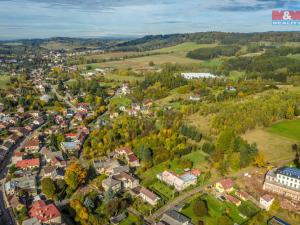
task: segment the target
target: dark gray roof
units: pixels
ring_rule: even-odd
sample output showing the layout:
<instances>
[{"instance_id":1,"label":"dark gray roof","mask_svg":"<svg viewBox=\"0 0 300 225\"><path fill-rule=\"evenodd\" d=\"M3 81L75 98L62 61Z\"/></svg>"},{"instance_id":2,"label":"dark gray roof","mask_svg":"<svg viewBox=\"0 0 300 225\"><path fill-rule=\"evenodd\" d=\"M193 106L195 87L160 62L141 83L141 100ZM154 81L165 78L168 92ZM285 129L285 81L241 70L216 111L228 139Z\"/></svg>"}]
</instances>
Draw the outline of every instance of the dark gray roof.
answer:
<instances>
[{"instance_id":1,"label":"dark gray roof","mask_svg":"<svg viewBox=\"0 0 300 225\"><path fill-rule=\"evenodd\" d=\"M188 224L190 221L190 219L182 214L174 210L169 210L171 211L167 211L163 216L161 220L163 222L172 225L177 225Z\"/></svg>"}]
</instances>

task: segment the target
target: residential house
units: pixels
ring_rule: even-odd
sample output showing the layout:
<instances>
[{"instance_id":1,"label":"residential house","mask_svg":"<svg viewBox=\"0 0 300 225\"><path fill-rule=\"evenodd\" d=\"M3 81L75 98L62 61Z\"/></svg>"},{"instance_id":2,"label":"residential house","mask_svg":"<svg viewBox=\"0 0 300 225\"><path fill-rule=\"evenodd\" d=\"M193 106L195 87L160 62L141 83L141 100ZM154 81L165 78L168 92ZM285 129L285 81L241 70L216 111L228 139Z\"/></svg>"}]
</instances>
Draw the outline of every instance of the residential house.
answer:
<instances>
[{"instance_id":1,"label":"residential house","mask_svg":"<svg viewBox=\"0 0 300 225\"><path fill-rule=\"evenodd\" d=\"M139 193L139 195L138 196L148 203L153 206L157 205L157 204L160 199L156 194L149 190L143 187L141 187Z\"/></svg>"},{"instance_id":2,"label":"residential house","mask_svg":"<svg viewBox=\"0 0 300 225\"><path fill-rule=\"evenodd\" d=\"M25 151L30 152L38 152L40 148L40 140L39 142L38 138L33 138L35 139L32 139L28 141L24 144L24 147Z\"/></svg>"},{"instance_id":3,"label":"residential house","mask_svg":"<svg viewBox=\"0 0 300 225\"><path fill-rule=\"evenodd\" d=\"M266 194L260 197L260 206L264 209L268 211L273 203L274 202L274 198L271 196L267 194Z\"/></svg>"},{"instance_id":4,"label":"residential house","mask_svg":"<svg viewBox=\"0 0 300 225\"><path fill-rule=\"evenodd\" d=\"M187 217L180 213L174 210L170 210L163 214L161 221L163 224L172 225L192 225L191 220Z\"/></svg>"},{"instance_id":5,"label":"residential house","mask_svg":"<svg viewBox=\"0 0 300 225\"><path fill-rule=\"evenodd\" d=\"M210 73L181 73L181 77L182 76L187 79L194 79L209 78L214 78L218 77Z\"/></svg>"},{"instance_id":6,"label":"residential house","mask_svg":"<svg viewBox=\"0 0 300 225\"><path fill-rule=\"evenodd\" d=\"M80 149L80 144L79 144L75 142L70 142L71 141L67 142L62 142L61 145L62 150L69 153L75 153L79 151Z\"/></svg>"},{"instance_id":7,"label":"residential house","mask_svg":"<svg viewBox=\"0 0 300 225\"><path fill-rule=\"evenodd\" d=\"M139 185L139 181L127 173L126 172L122 172L119 174L112 177L116 180L118 180L122 182L122 188L127 189L132 189L138 186Z\"/></svg>"},{"instance_id":8,"label":"residential house","mask_svg":"<svg viewBox=\"0 0 300 225\"><path fill-rule=\"evenodd\" d=\"M143 101L143 106L149 108L153 106L153 100L149 99L147 99Z\"/></svg>"},{"instance_id":9,"label":"residential house","mask_svg":"<svg viewBox=\"0 0 300 225\"><path fill-rule=\"evenodd\" d=\"M246 201L249 199L249 194L241 190L235 192L236 196L238 196L241 200Z\"/></svg>"},{"instance_id":10,"label":"residential house","mask_svg":"<svg viewBox=\"0 0 300 225\"><path fill-rule=\"evenodd\" d=\"M106 192L107 191L110 189L114 192L119 192L121 189L121 181L115 179L111 177L107 178L102 181L102 186Z\"/></svg>"},{"instance_id":11,"label":"residential house","mask_svg":"<svg viewBox=\"0 0 300 225\"><path fill-rule=\"evenodd\" d=\"M36 177L34 176L25 176L18 178L14 178L10 181L5 184L5 189L7 193L14 193L17 191L22 190L27 191L33 194L36 194Z\"/></svg>"},{"instance_id":12,"label":"residential house","mask_svg":"<svg viewBox=\"0 0 300 225\"><path fill-rule=\"evenodd\" d=\"M235 197L231 195L226 195L226 199L230 202L234 203L236 206L240 206L241 205L241 201Z\"/></svg>"},{"instance_id":13,"label":"residential house","mask_svg":"<svg viewBox=\"0 0 300 225\"><path fill-rule=\"evenodd\" d=\"M189 100L194 101L200 101L201 99L200 95L191 95L189 98Z\"/></svg>"},{"instance_id":14,"label":"residential house","mask_svg":"<svg viewBox=\"0 0 300 225\"><path fill-rule=\"evenodd\" d=\"M25 153L23 152L16 151L15 153L14 151L12 158L11 157L12 164L15 164L19 161L23 160L23 157Z\"/></svg>"},{"instance_id":15,"label":"residential house","mask_svg":"<svg viewBox=\"0 0 300 225\"><path fill-rule=\"evenodd\" d=\"M138 159L129 147L122 147L115 150L115 152L120 156L124 156L129 166L134 167L140 166L139 165L139 161Z\"/></svg>"},{"instance_id":16,"label":"residential house","mask_svg":"<svg viewBox=\"0 0 300 225\"><path fill-rule=\"evenodd\" d=\"M58 166L61 167L65 166L66 163L65 162L61 151L53 152L50 149L43 147L40 152L41 154L44 158L47 164L54 166Z\"/></svg>"},{"instance_id":17,"label":"residential house","mask_svg":"<svg viewBox=\"0 0 300 225\"><path fill-rule=\"evenodd\" d=\"M221 193L226 192L228 193L233 191L234 189L234 183L232 179L230 178L225 179L221 180L223 181L217 182L215 186L217 191Z\"/></svg>"},{"instance_id":18,"label":"residential house","mask_svg":"<svg viewBox=\"0 0 300 225\"><path fill-rule=\"evenodd\" d=\"M23 170L34 169L39 167L40 165L40 161L37 157L36 159L27 159L18 161L17 160L16 167L21 169Z\"/></svg>"},{"instance_id":19,"label":"residential house","mask_svg":"<svg viewBox=\"0 0 300 225\"><path fill-rule=\"evenodd\" d=\"M292 167L283 167L279 168L275 168L269 171L266 175L265 180L263 186L263 190L277 194L291 199L296 201L300 201L300 169L299 169Z\"/></svg>"},{"instance_id":20,"label":"residential house","mask_svg":"<svg viewBox=\"0 0 300 225\"><path fill-rule=\"evenodd\" d=\"M32 123L36 126L37 126L37 127L42 125L44 123L44 119L41 117L36 117L38 118L34 119Z\"/></svg>"},{"instance_id":21,"label":"residential house","mask_svg":"<svg viewBox=\"0 0 300 225\"><path fill-rule=\"evenodd\" d=\"M114 225L120 224L121 222L127 218L127 216L124 212L120 214L111 218L110 219L111 224Z\"/></svg>"},{"instance_id":22,"label":"residential house","mask_svg":"<svg viewBox=\"0 0 300 225\"><path fill-rule=\"evenodd\" d=\"M120 165L118 161L116 160L105 158L101 158L103 159L95 160L94 159L93 165L95 169L98 174L103 174L110 175L115 174L114 171L114 169L120 167Z\"/></svg>"},{"instance_id":23,"label":"residential house","mask_svg":"<svg viewBox=\"0 0 300 225\"><path fill-rule=\"evenodd\" d=\"M17 144L21 138L19 135L15 134L11 135L6 139L6 140L14 144Z\"/></svg>"},{"instance_id":24,"label":"residential house","mask_svg":"<svg viewBox=\"0 0 300 225\"><path fill-rule=\"evenodd\" d=\"M63 168L57 168L52 172L51 176L53 180L64 179L65 171L65 169Z\"/></svg>"},{"instance_id":25,"label":"residential house","mask_svg":"<svg viewBox=\"0 0 300 225\"><path fill-rule=\"evenodd\" d=\"M29 217L33 218L34 217L38 219L38 221L42 222L44 224L61 224L62 222L61 218L61 214L54 204L49 204L47 205L44 201L40 200L34 202L32 206L29 211Z\"/></svg>"},{"instance_id":26,"label":"residential house","mask_svg":"<svg viewBox=\"0 0 300 225\"><path fill-rule=\"evenodd\" d=\"M47 177L51 177L53 172L57 169L57 166L46 166L42 169L41 174L41 175L43 178Z\"/></svg>"},{"instance_id":27,"label":"residential house","mask_svg":"<svg viewBox=\"0 0 300 225\"><path fill-rule=\"evenodd\" d=\"M192 185L195 185L197 181L197 177L193 175L190 173L186 173L180 176L174 173L167 171L165 171L157 175L157 178L162 181L166 183L171 186L174 186L177 191L181 191Z\"/></svg>"}]
</instances>

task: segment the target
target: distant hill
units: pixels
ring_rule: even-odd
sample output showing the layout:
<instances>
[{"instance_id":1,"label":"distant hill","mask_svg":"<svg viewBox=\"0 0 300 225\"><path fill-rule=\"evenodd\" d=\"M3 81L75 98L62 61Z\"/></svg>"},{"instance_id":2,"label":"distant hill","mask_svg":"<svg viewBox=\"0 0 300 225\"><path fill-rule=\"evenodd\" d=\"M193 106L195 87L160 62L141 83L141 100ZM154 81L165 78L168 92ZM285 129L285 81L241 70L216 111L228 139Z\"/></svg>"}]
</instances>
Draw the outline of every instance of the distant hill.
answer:
<instances>
[{"instance_id":1,"label":"distant hill","mask_svg":"<svg viewBox=\"0 0 300 225\"><path fill-rule=\"evenodd\" d=\"M121 43L116 46L116 49L120 50L129 51L139 51L152 50L167 47L178 44L186 42L194 42L200 44L209 44L217 42L221 44L246 44L250 42L300 42L300 32L276 32L254 33L236 33L214 32L200 32L198 33L177 34L163 35L154 35L146 36L142 38Z\"/></svg>"},{"instance_id":2,"label":"distant hill","mask_svg":"<svg viewBox=\"0 0 300 225\"><path fill-rule=\"evenodd\" d=\"M45 39L28 39L13 41L0 41L0 54L3 53L13 51L13 52L22 50L35 49L41 50L45 49L52 50L75 50L98 49L117 51L145 51L158 49L168 47L187 42L193 42L197 44L206 44L217 43L225 45L228 44L238 44L242 45L251 42L300 42L300 32L276 32L254 33L236 33L214 32L200 32L196 33L177 34L159 35L151 35L136 39L131 40L110 38L79 38L57 37Z\"/></svg>"}]
</instances>

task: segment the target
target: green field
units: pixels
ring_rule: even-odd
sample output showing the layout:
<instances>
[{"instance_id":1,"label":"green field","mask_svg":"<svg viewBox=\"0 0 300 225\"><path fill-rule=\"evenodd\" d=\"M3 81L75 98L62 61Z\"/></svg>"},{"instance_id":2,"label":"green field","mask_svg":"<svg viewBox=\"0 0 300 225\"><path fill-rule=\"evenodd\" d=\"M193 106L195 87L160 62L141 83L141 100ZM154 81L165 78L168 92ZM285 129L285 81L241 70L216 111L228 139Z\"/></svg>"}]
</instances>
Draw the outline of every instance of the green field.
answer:
<instances>
[{"instance_id":1,"label":"green field","mask_svg":"<svg viewBox=\"0 0 300 225\"><path fill-rule=\"evenodd\" d=\"M138 224L139 222L139 218L136 216L132 214L129 214L127 218L120 223L120 225L127 225Z\"/></svg>"},{"instance_id":2,"label":"green field","mask_svg":"<svg viewBox=\"0 0 300 225\"><path fill-rule=\"evenodd\" d=\"M269 128L268 129L269 132L285 137L290 138L295 140L300 141L300 120L294 120L290 121L286 121L280 122L275 124Z\"/></svg>"},{"instance_id":3,"label":"green field","mask_svg":"<svg viewBox=\"0 0 300 225\"><path fill-rule=\"evenodd\" d=\"M179 168L178 161L177 159L171 161L171 160L168 162L164 162L160 164L156 165L144 172L140 175L142 179L142 184L147 185L145 186L150 185L157 181L156 180L156 174L163 172L165 170L170 170L179 174L184 172L183 168ZM193 163L193 168L197 168L202 170L205 169L205 165L207 165L207 163L205 159L205 155L206 154L201 151L194 151L182 157L191 160Z\"/></svg>"},{"instance_id":4,"label":"green field","mask_svg":"<svg viewBox=\"0 0 300 225\"><path fill-rule=\"evenodd\" d=\"M127 59L119 61L113 61L101 63L89 64L94 68L98 68L109 67L119 69L126 69L130 68L135 69L150 69L153 68L149 66L149 62L153 62L156 66L161 65L166 63L170 63L191 64L199 64L200 60L188 59L190 58L185 57L185 54L173 53L168 53L164 54L154 55L135 58Z\"/></svg>"},{"instance_id":5,"label":"green field","mask_svg":"<svg viewBox=\"0 0 300 225\"><path fill-rule=\"evenodd\" d=\"M0 89L5 89L10 80L10 77L5 75L0 75Z\"/></svg>"},{"instance_id":6,"label":"green field","mask_svg":"<svg viewBox=\"0 0 300 225\"><path fill-rule=\"evenodd\" d=\"M198 196L195 197L190 200L185 206L182 211L183 214L190 218L195 225L199 220L203 220L207 225L214 225L218 223L218 219L226 212L227 212L232 221L239 224L241 224L247 220L243 218L239 215L240 213L238 207L232 203L227 202L223 202L215 198L214 196L210 195L204 195L200 197L207 202L208 209L209 215L201 218L196 215L195 215L193 207L195 203L196 198L198 198Z\"/></svg>"}]
</instances>

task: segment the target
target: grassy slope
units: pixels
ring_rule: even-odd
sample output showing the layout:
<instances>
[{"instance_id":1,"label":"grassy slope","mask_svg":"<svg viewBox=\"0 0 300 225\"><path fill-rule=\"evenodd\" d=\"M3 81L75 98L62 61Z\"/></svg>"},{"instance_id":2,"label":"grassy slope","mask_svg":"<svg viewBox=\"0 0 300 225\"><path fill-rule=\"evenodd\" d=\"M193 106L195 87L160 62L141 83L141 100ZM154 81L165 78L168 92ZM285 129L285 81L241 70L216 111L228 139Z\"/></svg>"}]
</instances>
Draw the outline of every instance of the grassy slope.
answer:
<instances>
[{"instance_id":1,"label":"grassy slope","mask_svg":"<svg viewBox=\"0 0 300 225\"><path fill-rule=\"evenodd\" d=\"M300 141L300 120L294 120L292 121L286 121L280 122L275 124L269 128L267 130L272 133L275 134L292 139L297 140L295 141Z\"/></svg>"},{"instance_id":2,"label":"grassy slope","mask_svg":"<svg viewBox=\"0 0 300 225\"><path fill-rule=\"evenodd\" d=\"M207 47L213 47L217 44L198 44L191 42L187 42L182 44L181 44L170 47L154 50L148 53L163 53L163 54L147 56L127 59L120 61L114 61L102 63L96 63L91 65L94 67L112 67L120 69L130 68L139 69L149 68L149 62L152 61L157 65L159 65L170 62L170 63L191 64L199 64L200 60L190 59L185 56L190 51L198 48ZM96 57L108 58L114 55L117 56L124 56L123 53L105 53ZM129 52L128 55L137 54L134 52ZM218 63L217 61L213 61L212 64ZM97 56L92 56L95 57Z\"/></svg>"},{"instance_id":3,"label":"grassy slope","mask_svg":"<svg viewBox=\"0 0 300 225\"><path fill-rule=\"evenodd\" d=\"M243 137L246 140L251 143L255 142L257 145L260 151L263 152L267 160L271 162L276 162L280 160L284 160L293 159L294 155L294 154L291 149L291 145L295 143L295 141L289 138L283 137L267 131L267 129L257 128L244 134Z\"/></svg>"}]
</instances>

